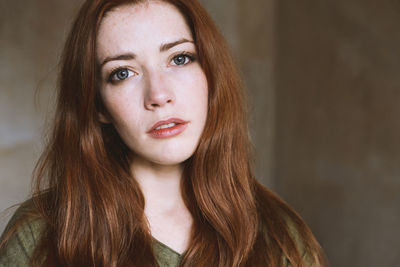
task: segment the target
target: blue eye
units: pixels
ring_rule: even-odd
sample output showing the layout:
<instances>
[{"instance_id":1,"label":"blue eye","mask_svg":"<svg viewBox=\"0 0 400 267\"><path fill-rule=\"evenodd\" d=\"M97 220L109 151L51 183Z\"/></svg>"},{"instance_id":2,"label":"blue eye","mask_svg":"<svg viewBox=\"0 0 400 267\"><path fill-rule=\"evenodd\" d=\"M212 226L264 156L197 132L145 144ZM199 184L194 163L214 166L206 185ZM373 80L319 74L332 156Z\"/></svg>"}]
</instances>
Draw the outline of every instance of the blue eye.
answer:
<instances>
[{"instance_id":1,"label":"blue eye","mask_svg":"<svg viewBox=\"0 0 400 267\"><path fill-rule=\"evenodd\" d=\"M122 81L130 77L133 73L133 72L126 68L121 68L112 72L109 78L109 81Z\"/></svg>"},{"instance_id":2,"label":"blue eye","mask_svg":"<svg viewBox=\"0 0 400 267\"><path fill-rule=\"evenodd\" d=\"M184 54L181 54L174 56L172 60L174 65L180 66L181 65L185 65L195 60L195 59L194 55L188 54L182 53Z\"/></svg>"}]
</instances>

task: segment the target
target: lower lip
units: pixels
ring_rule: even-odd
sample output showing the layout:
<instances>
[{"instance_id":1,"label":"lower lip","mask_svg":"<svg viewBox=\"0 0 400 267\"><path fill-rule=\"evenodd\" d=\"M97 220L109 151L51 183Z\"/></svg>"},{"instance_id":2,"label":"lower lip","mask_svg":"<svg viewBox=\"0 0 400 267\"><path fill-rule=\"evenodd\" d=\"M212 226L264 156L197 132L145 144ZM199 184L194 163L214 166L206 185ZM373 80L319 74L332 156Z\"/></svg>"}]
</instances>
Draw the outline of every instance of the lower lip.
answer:
<instances>
[{"instance_id":1,"label":"lower lip","mask_svg":"<svg viewBox=\"0 0 400 267\"><path fill-rule=\"evenodd\" d=\"M154 138L167 138L176 136L183 132L186 128L187 127L187 123L181 123L171 127L162 129L154 130L150 132L148 134Z\"/></svg>"}]
</instances>

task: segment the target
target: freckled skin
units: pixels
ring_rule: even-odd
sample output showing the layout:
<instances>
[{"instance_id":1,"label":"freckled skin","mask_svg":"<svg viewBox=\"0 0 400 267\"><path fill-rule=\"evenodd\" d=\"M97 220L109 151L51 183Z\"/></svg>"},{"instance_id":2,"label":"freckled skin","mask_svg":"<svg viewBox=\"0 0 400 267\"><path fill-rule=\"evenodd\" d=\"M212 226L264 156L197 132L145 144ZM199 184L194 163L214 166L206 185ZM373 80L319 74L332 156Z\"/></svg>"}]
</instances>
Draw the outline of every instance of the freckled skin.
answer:
<instances>
[{"instance_id":1,"label":"freckled skin","mask_svg":"<svg viewBox=\"0 0 400 267\"><path fill-rule=\"evenodd\" d=\"M108 61L101 69L101 86L100 90L102 98L109 115L101 115L101 120L106 123L112 123L115 127L123 140L135 154L136 162L146 162L158 165L179 165L193 154L198 144L199 139L204 127L207 115L208 87L206 77L197 60L188 60L186 64L181 65L182 60L173 61L173 57L183 52L196 54L196 46L190 42L181 43L165 51L160 51L160 45L183 39L193 41L190 29L186 24L184 18L174 6L156 1L144 4L126 5L117 8L109 12L102 21L99 31L97 42L97 60L100 65L106 58L124 54L135 54L135 58ZM170 118L179 118L188 122L186 129L180 134L170 138L158 139L151 137L147 132L156 122ZM110 83L110 76L116 68L126 68L129 72L128 78ZM121 73L125 75L114 75L113 78L125 78L126 73Z\"/></svg>"}]
</instances>

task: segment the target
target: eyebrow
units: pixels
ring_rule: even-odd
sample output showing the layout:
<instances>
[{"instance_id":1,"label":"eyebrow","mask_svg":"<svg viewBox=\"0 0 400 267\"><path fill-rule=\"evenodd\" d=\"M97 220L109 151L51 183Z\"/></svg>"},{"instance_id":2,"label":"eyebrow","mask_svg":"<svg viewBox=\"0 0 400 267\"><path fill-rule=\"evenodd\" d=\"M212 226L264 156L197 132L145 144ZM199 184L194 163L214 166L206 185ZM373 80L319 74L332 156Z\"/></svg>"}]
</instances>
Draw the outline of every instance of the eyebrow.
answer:
<instances>
[{"instance_id":1,"label":"eyebrow","mask_svg":"<svg viewBox=\"0 0 400 267\"><path fill-rule=\"evenodd\" d=\"M189 42L190 43L194 44L194 42L190 40L183 38L181 39L180 39L174 42L163 44L160 46L160 52L164 52L180 44Z\"/></svg>"},{"instance_id":2,"label":"eyebrow","mask_svg":"<svg viewBox=\"0 0 400 267\"><path fill-rule=\"evenodd\" d=\"M107 63L111 61L122 60L132 60L136 58L136 55L133 53L124 53L126 54L115 55L117 56L106 57L100 66L101 68ZM194 43L193 41L183 38L176 41L169 43L162 44L160 47L160 52L164 52L180 44L187 43Z\"/></svg>"},{"instance_id":3,"label":"eyebrow","mask_svg":"<svg viewBox=\"0 0 400 267\"><path fill-rule=\"evenodd\" d=\"M102 68L105 64L111 61L122 60L132 60L136 58L136 55L132 53L126 53L128 54L123 54L115 56L110 57L106 57L103 62L102 62L100 67Z\"/></svg>"}]
</instances>

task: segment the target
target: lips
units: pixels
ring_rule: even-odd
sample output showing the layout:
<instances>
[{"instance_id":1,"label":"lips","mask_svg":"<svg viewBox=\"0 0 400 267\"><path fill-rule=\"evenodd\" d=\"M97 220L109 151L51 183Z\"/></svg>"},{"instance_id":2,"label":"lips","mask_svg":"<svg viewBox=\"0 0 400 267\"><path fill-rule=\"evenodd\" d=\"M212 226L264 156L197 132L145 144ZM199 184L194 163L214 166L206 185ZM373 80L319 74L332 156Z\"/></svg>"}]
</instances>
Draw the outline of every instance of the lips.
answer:
<instances>
[{"instance_id":1,"label":"lips","mask_svg":"<svg viewBox=\"0 0 400 267\"><path fill-rule=\"evenodd\" d=\"M151 128L147 133L154 138L165 138L172 137L178 135L184 131L186 129L188 122L178 118L171 118L171 119L160 121L154 124Z\"/></svg>"}]
</instances>

